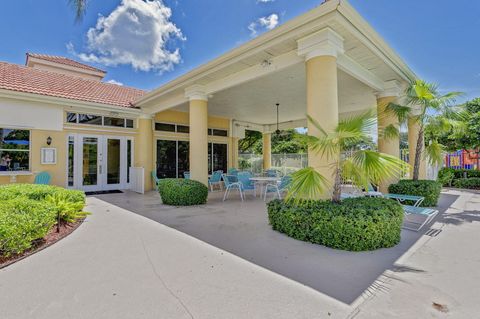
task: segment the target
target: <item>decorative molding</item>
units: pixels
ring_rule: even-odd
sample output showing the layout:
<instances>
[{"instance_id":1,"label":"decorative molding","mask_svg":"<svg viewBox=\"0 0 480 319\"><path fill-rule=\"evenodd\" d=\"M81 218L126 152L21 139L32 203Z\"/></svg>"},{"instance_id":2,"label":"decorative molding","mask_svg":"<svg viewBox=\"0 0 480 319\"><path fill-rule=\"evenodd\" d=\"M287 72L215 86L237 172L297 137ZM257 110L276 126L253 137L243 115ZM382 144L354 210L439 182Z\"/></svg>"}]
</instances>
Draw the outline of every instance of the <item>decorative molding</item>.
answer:
<instances>
[{"instance_id":1,"label":"decorative molding","mask_svg":"<svg viewBox=\"0 0 480 319\"><path fill-rule=\"evenodd\" d=\"M326 28L305 37L297 41L298 48L297 52L299 56L304 56L307 61L312 58L320 56L330 56L337 57L345 52L343 44L344 40L341 36L330 28L326 26Z\"/></svg>"},{"instance_id":2,"label":"decorative molding","mask_svg":"<svg viewBox=\"0 0 480 319\"><path fill-rule=\"evenodd\" d=\"M393 97L397 97L401 96L402 88L400 84L397 80L393 80L385 82L383 90L376 93L377 98Z\"/></svg>"},{"instance_id":3,"label":"decorative molding","mask_svg":"<svg viewBox=\"0 0 480 319\"><path fill-rule=\"evenodd\" d=\"M205 87L201 85L196 84L186 88L185 91L185 97L189 99L190 101L195 100L199 100L208 101L208 94Z\"/></svg>"}]
</instances>

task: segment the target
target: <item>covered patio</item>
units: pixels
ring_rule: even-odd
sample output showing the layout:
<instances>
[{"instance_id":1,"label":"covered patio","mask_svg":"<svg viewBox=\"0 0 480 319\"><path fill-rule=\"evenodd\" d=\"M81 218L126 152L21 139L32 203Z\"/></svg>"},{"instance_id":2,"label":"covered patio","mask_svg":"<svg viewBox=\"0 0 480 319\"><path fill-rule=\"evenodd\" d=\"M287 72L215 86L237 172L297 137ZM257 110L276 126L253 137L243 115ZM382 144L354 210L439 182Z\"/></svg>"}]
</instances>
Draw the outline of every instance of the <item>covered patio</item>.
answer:
<instances>
[{"instance_id":1,"label":"covered patio","mask_svg":"<svg viewBox=\"0 0 480 319\"><path fill-rule=\"evenodd\" d=\"M208 204L194 207L175 207L162 205L158 192L150 192L144 195L128 192L124 194L113 194L97 196L97 198L175 229L281 275L307 286L344 303L350 305L369 297L376 290L385 288L385 273L408 272L421 271L396 264L400 257L404 255L422 238L429 238L424 235L434 236L439 230L425 228L420 233L402 229L400 244L392 248L366 252L351 252L332 249L322 246L296 240L273 230L269 224L264 201L249 195L243 203L237 193L233 194L228 201L222 202L222 192L210 193ZM442 214L460 197L455 194L443 194L438 208L441 213L437 220L446 218Z\"/></svg>"},{"instance_id":2,"label":"covered patio","mask_svg":"<svg viewBox=\"0 0 480 319\"><path fill-rule=\"evenodd\" d=\"M347 2L328 1L309 12L278 27L145 95L136 103L148 116L141 120L145 128L153 127L152 119L165 112L177 111L188 115L189 135L189 165L192 179L207 183L209 170L208 136L210 116L229 120L230 157L229 166L236 167L238 163L238 140L245 136L245 130L255 130L263 133L263 165L266 170L271 167L271 134L277 130L276 104L280 103L278 125L279 129L306 127L309 134L318 135L320 131L307 120L307 115L314 119L327 131L333 129L340 119L371 110L376 110L379 131L390 125L399 126L395 117L385 112L386 105L390 102L399 102L405 88L416 76L400 58ZM400 157L399 138L384 140L381 133L372 132L380 152ZM323 176L331 177L328 160L311 151L308 156L309 165L315 167ZM139 145L146 157L137 163L149 168L154 166L149 157L154 146L150 144L151 133L145 131L144 145ZM418 127L412 124L408 129L409 139L414 141L418 134ZM386 191L386 185L380 185L382 191Z\"/></svg>"}]
</instances>

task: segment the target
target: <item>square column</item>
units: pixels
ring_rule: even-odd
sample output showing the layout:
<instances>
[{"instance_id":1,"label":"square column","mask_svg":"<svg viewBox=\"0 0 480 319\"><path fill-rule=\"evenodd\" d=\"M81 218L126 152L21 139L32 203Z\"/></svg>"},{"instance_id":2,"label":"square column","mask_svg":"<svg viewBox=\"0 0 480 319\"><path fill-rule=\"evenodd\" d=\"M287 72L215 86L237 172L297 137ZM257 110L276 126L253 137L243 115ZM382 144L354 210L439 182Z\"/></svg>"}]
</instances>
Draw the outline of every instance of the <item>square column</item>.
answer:
<instances>
[{"instance_id":1,"label":"square column","mask_svg":"<svg viewBox=\"0 0 480 319\"><path fill-rule=\"evenodd\" d=\"M383 130L391 124L399 129L399 121L395 114L386 110L389 103L396 102L400 94L401 89L397 82L398 81L392 81L385 84L386 89L384 91L377 94L377 108L378 130L378 151L380 152L400 158L400 142L399 137L391 137L387 139L383 138ZM384 193L388 193L388 186L391 184L397 183L401 176L397 176L386 181L379 185L380 191Z\"/></svg>"},{"instance_id":2,"label":"square column","mask_svg":"<svg viewBox=\"0 0 480 319\"><path fill-rule=\"evenodd\" d=\"M304 56L306 61L306 82L307 108L306 113L321 126L322 129L327 132L332 132L338 124L339 120L338 90L337 67L337 56L343 53L343 38L331 29L327 28L298 41L298 54ZM336 159L323 156L315 151L309 150L308 155L308 165L314 168L333 185L334 183L334 170L331 165ZM309 135L318 137L322 136L322 132L309 120L307 126ZM325 198L331 198L331 191L323 196Z\"/></svg>"},{"instance_id":3,"label":"square column","mask_svg":"<svg viewBox=\"0 0 480 319\"><path fill-rule=\"evenodd\" d=\"M420 131L420 126L418 122L412 118L408 118L408 136L409 158L409 163L411 166L410 174L410 178L413 178L413 169L415 164L416 150L419 135ZM420 160L419 173L418 179L426 179L426 170L427 166L424 156L421 156ZM424 144L425 146L424 138L422 138L422 153L423 155Z\"/></svg>"},{"instance_id":4,"label":"square column","mask_svg":"<svg viewBox=\"0 0 480 319\"><path fill-rule=\"evenodd\" d=\"M154 170L153 149L153 143L154 139L153 134L153 122L152 118L148 116L143 117L138 119L138 134L135 140L135 167L144 167L144 187L145 191L153 190L153 187L151 175L151 171Z\"/></svg>"},{"instance_id":5,"label":"square column","mask_svg":"<svg viewBox=\"0 0 480 319\"><path fill-rule=\"evenodd\" d=\"M198 181L208 186L208 107L207 96L202 86L197 85L186 89L186 95L189 99L189 123L190 127L189 142L189 155L191 179Z\"/></svg>"},{"instance_id":6,"label":"square column","mask_svg":"<svg viewBox=\"0 0 480 319\"><path fill-rule=\"evenodd\" d=\"M271 168L271 133L263 133L263 169L266 170Z\"/></svg>"}]
</instances>

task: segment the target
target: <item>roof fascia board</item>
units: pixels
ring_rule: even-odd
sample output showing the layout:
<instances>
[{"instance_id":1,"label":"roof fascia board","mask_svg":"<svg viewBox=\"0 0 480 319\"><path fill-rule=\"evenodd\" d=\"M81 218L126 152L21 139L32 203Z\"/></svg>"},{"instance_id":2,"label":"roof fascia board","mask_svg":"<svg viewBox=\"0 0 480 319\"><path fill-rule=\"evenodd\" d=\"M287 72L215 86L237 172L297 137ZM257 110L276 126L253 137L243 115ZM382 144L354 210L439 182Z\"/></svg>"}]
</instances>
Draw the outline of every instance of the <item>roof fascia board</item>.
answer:
<instances>
[{"instance_id":1,"label":"roof fascia board","mask_svg":"<svg viewBox=\"0 0 480 319\"><path fill-rule=\"evenodd\" d=\"M409 82L416 78L416 75L398 55L394 52L380 35L370 26L366 20L362 18L346 0L341 0L337 10L342 18L337 21L343 25L343 26L378 56L401 77L406 81Z\"/></svg>"},{"instance_id":2,"label":"roof fascia board","mask_svg":"<svg viewBox=\"0 0 480 319\"><path fill-rule=\"evenodd\" d=\"M309 23L316 20L321 19L326 22L329 18L334 18L327 15L330 13L334 13L340 0L333 0L323 4L299 17L292 20L232 50L211 61L206 63L152 91L138 100L135 104L140 106L156 97L160 94L164 94L176 89L181 86L190 85L201 77L206 76L221 69L239 61L247 57L258 53L273 45L278 44L286 40L286 38L293 38L297 34L309 27Z\"/></svg>"}]
</instances>

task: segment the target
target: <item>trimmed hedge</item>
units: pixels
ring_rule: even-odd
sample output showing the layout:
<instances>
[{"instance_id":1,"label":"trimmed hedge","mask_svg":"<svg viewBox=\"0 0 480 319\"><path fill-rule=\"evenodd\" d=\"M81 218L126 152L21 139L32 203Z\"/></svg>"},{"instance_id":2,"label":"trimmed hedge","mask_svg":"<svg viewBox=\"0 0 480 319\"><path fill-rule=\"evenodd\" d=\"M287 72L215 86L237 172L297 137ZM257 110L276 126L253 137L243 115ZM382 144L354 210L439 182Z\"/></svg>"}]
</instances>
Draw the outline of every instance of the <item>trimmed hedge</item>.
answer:
<instances>
[{"instance_id":1,"label":"trimmed hedge","mask_svg":"<svg viewBox=\"0 0 480 319\"><path fill-rule=\"evenodd\" d=\"M79 218L83 218L87 213L82 213L85 203L85 193L75 190L68 190L60 187L48 185L19 184L0 185L0 255L7 256L14 254L19 254L31 247L34 241L43 238L58 220L62 220L66 222L73 222Z\"/></svg>"},{"instance_id":2,"label":"trimmed hedge","mask_svg":"<svg viewBox=\"0 0 480 319\"><path fill-rule=\"evenodd\" d=\"M37 201L20 197L18 198L4 201L0 201L0 255L7 256L21 253L31 247L34 241L44 237L56 222L56 213L55 209L52 205L42 201Z\"/></svg>"},{"instance_id":3,"label":"trimmed hedge","mask_svg":"<svg viewBox=\"0 0 480 319\"><path fill-rule=\"evenodd\" d=\"M437 205L441 190L442 186L439 182L430 180L420 180L416 181L410 180L401 180L396 184L390 185L388 189L389 193L398 194L402 194L420 196L426 197L425 198L421 205L423 207L433 207ZM406 204L414 204L410 203L406 202Z\"/></svg>"},{"instance_id":4,"label":"trimmed hedge","mask_svg":"<svg viewBox=\"0 0 480 319\"><path fill-rule=\"evenodd\" d=\"M161 179L158 185L158 189L163 203L167 205L176 206L184 206L201 205L207 203L208 193L208 188L200 182L188 179Z\"/></svg>"},{"instance_id":5,"label":"trimmed hedge","mask_svg":"<svg viewBox=\"0 0 480 319\"><path fill-rule=\"evenodd\" d=\"M465 178L465 173L467 178L471 178L476 177L480 178L480 170L474 170L460 169L456 169L444 167L445 168L440 169L439 173L438 174L438 178L442 177L449 172L453 173L454 177L454 179L461 179Z\"/></svg>"},{"instance_id":6,"label":"trimmed hedge","mask_svg":"<svg viewBox=\"0 0 480 319\"><path fill-rule=\"evenodd\" d=\"M453 186L457 188L470 189L480 189L480 178L472 177L474 178L469 178L465 179L463 178L454 180L453 185Z\"/></svg>"},{"instance_id":7,"label":"trimmed hedge","mask_svg":"<svg viewBox=\"0 0 480 319\"><path fill-rule=\"evenodd\" d=\"M268 203L268 215L270 223L273 229L296 239L322 245L333 248L351 251L364 251L392 247L399 243L402 223L404 214L401 205L392 200L381 198L351 198L343 201L339 204L328 201L305 201L298 203L275 200Z\"/></svg>"}]
</instances>

